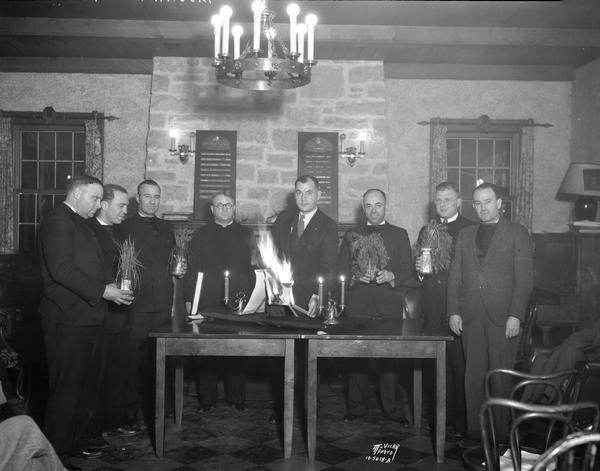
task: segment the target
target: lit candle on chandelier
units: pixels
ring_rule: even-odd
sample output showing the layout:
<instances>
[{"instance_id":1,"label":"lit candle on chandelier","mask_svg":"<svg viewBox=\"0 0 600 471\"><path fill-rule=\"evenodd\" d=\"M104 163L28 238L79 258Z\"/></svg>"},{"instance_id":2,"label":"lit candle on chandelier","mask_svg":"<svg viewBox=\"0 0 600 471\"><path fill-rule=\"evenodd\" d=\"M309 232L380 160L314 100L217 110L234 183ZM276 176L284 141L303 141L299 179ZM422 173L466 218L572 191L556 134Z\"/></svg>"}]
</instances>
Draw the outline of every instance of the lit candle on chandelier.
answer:
<instances>
[{"instance_id":1,"label":"lit candle on chandelier","mask_svg":"<svg viewBox=\"0 0 600 471\"><path fill-rule=\"evenodd\" d=\"M217 14L212 16L211 21L212 26L213 24L214 32L214 58L218 58L221 51L220 46L221 48L221 27L223 23L223 20L220 15Z\"/></svg>"},{"instance_id":2,"label":"lit candle on chandelier","mask_svg":"<svg viewBox=\"0 0 600 471\"><path fill-rule=\"evenodd\" d=\"M324 286L323 285L323 278L319 276L318 281L318 299L319 297L318 304L318 308L319 312L322 310L323 306L323 290Z\"/></svg>"},{"instance_id":3,"label":"lit candle on chandelier","mask_svg":"<svg viewBox=\"0 0 600 471\"><path fill-rule=\"evenodd\" d=\"M318 21L316 15L312 14L306 15L305 21L307 28L307 61L314 61L314 33L315 27Z\"/></svg>"},{"instance_id":4,"label":"lit candle on chandelier","mask_svg":"<svg viewBox=\"0 0 600 471\"><path fill-rule=\"evenodd\" d=\"M265 6L263 2L258 0L252 3L253 19L253 51L255 52L259 51L260 47L260 40L261 20L261 16Z\"/></svg>"},{"instance_id":5,"label":"lit candle on chandelier","mask_svg":"<svg viewBox=\"0 0 600 471\"><path fill-rule=\"evenodd\" d=\"M231 32L234 39L234 59L238 59L240 55L240 39L243 33L243 29L241 25L236 24L232 28Z\"/></svg>"},{"instance_id":6,"label":"lit candle on chandelier","mask_svg":"<svg viewBox=\"0 0 600 471\"><path fill-rule=\"evenodd\" d=\"M231 7L225 4L219 11L220 15L223 19L222 48L222 55L227 56L229 52L229 31L230 19L233 13Z\"/></svg>"},{"instance_id":7,"label":"lit candle on chandelier","mask_svg":"<svg viewBox=\"0 0 600 471\"><path fill-rule=\"evenodd\" d=\"M224 297L225 303L228 303L229 299L229 292L230 276L229 271L225 271L224 278Z\"/></svg>"},{"instance_id":8,"label":"lit candle on chandelier","mask_svg":"<svg viewBox=\"0 0 600 471\"><path fill-rule=\"evenodd\" d=\"M296 29L297 21L297 17L299 13L299 6L293 3L288 6L286 11L289 16L290 22L290 54L294 54L297 52Z\"/></svg>"},{"instance_id":9,"label":"lit candle on chandelier","mask_svg":"<svg viewBox=\"0 0 600 471\"><path fill-rule=\"evenodd\" d=\"M297 25L296 30L298 45L298 61L302 62L304 59L304 39L307 29L305 23L301 23Z\"/></svg>"},{"instance_id":10,"label":"lit candle on chandelier","mask_svg":"<svg viewBox=\"0 0 600 471\"><path fill-rule=\"evenodd\" d=\"M340 278L340 302L340 306L344 306L345 304L345 279L344 275L341 275Z\"/></svg>"}]
</instances>

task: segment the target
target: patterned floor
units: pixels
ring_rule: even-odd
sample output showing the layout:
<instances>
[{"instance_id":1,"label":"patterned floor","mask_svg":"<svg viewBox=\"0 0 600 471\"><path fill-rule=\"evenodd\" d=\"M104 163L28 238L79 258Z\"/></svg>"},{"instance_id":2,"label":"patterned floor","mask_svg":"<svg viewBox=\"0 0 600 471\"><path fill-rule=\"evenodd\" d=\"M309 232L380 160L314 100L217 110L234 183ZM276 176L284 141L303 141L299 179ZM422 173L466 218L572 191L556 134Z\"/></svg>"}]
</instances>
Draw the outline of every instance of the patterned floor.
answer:
<instances>
[{"instance_id":1,"label":"patterned floor","mask_svg":"<svg viewBox=\"0 0 600 471\"><path fill-rule=\"evenodd\" d=\"M308 464L304 438L304 427L296 412L294 428L293 457L284 461L277 425L268 422L272 409L271 404L260 391L261 385L248 384L248 410L241 412L231 408L220 400L217 408L202 414L196 413L196 398L191 394L185 396L183 422L181 427L175 425L171 416L166 421L165 455L162 459L156 458L147 432L131 438L106 437L109 444L102 458L86 460L74 458L73 463L87 470L138 470L142 471L167 470L187 471L198 470L256 471L297 470L333 471L374 470L378 471L399 470L438 470L451 471L463 469L460 460L461 450L453 440L447 441L444 464L436 464L433 455L433 446L428 429L417 431L385 419L373 398L368 418L347 422L343 420L345 411L342 384L326 385L320 388L321 410L317 428L318 435L316 461L312 464Z\"/></svg>"}]
</instances>

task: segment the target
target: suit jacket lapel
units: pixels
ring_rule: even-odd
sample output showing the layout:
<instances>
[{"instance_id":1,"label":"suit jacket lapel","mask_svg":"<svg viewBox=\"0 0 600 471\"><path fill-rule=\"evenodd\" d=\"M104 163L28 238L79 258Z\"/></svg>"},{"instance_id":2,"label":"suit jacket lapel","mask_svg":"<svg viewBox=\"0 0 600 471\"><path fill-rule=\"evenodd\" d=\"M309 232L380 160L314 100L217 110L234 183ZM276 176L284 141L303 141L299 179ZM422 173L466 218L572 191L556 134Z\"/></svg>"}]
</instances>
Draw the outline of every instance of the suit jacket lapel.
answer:
<instances>
[{"instance_id":1,"label":"suit jacket lapel","mask_svg":"<svg viewBox=\"0 0 600 471\"><path fill-rule=\"evenodd\" d=\"M501 244L505 239L507 232L508 224L501 218L497 224L491 241L485 256L482 262L482 264L486 263L493 254L498 248L499 244Z\"/></svg>"}]
</instances>

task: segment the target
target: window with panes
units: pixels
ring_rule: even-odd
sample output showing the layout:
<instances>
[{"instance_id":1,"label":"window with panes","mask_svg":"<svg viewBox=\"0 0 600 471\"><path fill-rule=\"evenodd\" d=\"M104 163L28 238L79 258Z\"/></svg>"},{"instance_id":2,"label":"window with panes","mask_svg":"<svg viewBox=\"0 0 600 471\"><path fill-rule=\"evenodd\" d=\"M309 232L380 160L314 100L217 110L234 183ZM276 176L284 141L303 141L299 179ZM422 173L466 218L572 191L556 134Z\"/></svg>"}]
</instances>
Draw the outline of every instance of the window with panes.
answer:
<instances>
[{"instance_id":1,"label":"window with panes","mask_svg":"<svg viewBox=\"0 0 600 471\"><path fill-rule=\"evenodd\" d=\"M15 143L16 181L15 189L16 207L16 237L19 253L28 253L36 251L37 231L45 215L65 199L67 186L73 176L85 173L85 133L83 123L79 125L16 125L13 129L13 138Z\"/></svg>"}]
</instances>

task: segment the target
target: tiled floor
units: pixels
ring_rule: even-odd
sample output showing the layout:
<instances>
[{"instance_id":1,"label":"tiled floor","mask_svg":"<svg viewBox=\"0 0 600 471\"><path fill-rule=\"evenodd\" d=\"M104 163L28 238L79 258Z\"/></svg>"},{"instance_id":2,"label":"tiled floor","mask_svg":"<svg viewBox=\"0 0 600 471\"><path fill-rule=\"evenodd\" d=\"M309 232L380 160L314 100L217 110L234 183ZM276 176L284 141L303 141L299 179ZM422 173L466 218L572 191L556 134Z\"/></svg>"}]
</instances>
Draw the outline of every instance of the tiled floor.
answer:
<instances>
[{"instance_id":1,"label":"tiled floor","mask_svg":"<svg viewBox=\"0 0 600 471\"><path fill-rule=\"evenodd\" d=\"M221 399L217 408L202 414L196 413L196 397L187 394L184 401L184 413L182 426L175 426L172 417L166 419L165 457L156 458L147 432L132 438L107 437L109 444L102 458L90 460L72 460L86 470L138 470L142 471L169 470L187 471L196 470L258 471L263 470L313 470L317 471L368 470L438 470L451 471L463 469L459 459L461 451L454 441L447 441L444 464L435 464L432 441L428 429L416 431L410 427L403 427L384 418L373 398L370 416L362 420L344 422L345 408L341 383L320 388L321 403L320 416L317 426L318 438L316 460L312 465L308 463L304 439L305 435L302 421L296 412L294 428L293 457L284 461L277 426L268 422L272 409L270 401L264 399L248 400L249 410L242 412L230 408ZM388 444L389 450L397 450L390 463L373 461L373 447L378 444ZM252 393L253 385L249 384L249 398L260 396Z\"/></svg>"}]
</instances>

